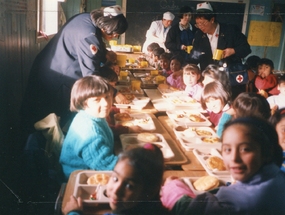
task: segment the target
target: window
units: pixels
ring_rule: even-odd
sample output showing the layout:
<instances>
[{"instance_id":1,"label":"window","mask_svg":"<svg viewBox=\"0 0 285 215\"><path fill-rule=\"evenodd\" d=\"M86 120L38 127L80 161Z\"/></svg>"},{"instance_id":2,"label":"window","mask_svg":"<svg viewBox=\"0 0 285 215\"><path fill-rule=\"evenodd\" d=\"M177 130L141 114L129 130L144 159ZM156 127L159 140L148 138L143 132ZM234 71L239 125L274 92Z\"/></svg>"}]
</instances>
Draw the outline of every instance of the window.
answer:
<instances>
[{"instance_id":1,"label":"window","mask_svg":"<svg viewBox=\"0 0 285 215\"><path fill-rule=\"evenodd\" d=\"M37 0L37 42L42 42L40 41L48 40L54 35L58 32L58 2L64 0Z\"/></svg>"}]
</instances>

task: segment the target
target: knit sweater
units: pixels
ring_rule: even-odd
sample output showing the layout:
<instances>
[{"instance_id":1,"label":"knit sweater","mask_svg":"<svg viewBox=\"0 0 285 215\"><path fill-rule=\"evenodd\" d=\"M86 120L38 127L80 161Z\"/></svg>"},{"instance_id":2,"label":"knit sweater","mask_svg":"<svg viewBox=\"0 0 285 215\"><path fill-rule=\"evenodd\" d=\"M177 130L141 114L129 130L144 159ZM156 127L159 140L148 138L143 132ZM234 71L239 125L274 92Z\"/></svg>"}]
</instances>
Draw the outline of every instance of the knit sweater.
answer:
<instances>
[{"instance_id":1,"label":"knit sweater","mask_svg":"<svg viewBox=\"0 0 285 215\"><path fill-rule=\"evenodd\" d=\"M80 111L74 118L70 126L63 144L61 153L60 160L66 180L68 179L70 174L74 171L80 169L107 170L112 170L117 162L117 157L114 153L114 140L112 132L108 125L105 118L96 118L88 114L84 111Z\"/></svg>"}]
</instances>

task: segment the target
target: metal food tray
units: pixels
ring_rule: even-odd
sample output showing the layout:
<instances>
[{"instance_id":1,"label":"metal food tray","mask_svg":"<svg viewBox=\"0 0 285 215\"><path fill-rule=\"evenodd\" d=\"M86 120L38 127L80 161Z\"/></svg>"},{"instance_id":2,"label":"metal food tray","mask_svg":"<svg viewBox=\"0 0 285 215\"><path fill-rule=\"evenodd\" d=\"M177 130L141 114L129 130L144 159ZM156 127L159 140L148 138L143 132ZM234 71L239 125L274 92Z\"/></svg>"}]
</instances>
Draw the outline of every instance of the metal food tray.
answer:
<instances>
[{"instance_id":1,"label":"metal food tray","mask_svg":"<svg viewBox=\"0 0 285 215\"><path fill-rule=\"evenodd\" d=\"M74 189L73 196L77 198L77 197L81 197L83 202L90 205L101 203L109 203L109 199L106 195L106 185L100 185L100 187L98 191L96 197L98 198L95 200L91 200L89 199L90 195L94 193L98 185L89 185L88 186L87 181L89 177L95 174L102 173L110 175L112 174L112 171L99 171L87 170L81 172L77 174Z\"/></svg>"},{"instance_id":2,"label":"metal food tray","mask_svg":"<svg viewBox=\"0 0 285 215\"><path fill-rule=\"evenodd\" d=\"M170 119L176 126L195 127L203 126L204 127L211 126L212 124L204 115L197 111L191 110L167 110L166 113ZM201 122L194 122L190 120L188 116L190 115L191 114L199 115L205 121ZM181 117L176 117L179 116Z\"/></svg>"},{"instance_id":3,"label":"metal food tray","mask_svg":"<svg viewBox=\"0 0 285 215\"><path fill-rule=\"evenodd\" d=\"M212 143L206 142L203 140L206 138L218 138L217 134L215 132L212 128L208 127L191 127L187 128L182 126L178 126L178 127L173 128L173 130L182 147L187 151L192 151L190 150L208 147L219 149L221 149L221 144L220 140L217 142ZM200 131L206 131L211 133L211 135L207 135L199 134L199 130ZM186 129L183 131L181 130Z\"/></svg>"},{"instance_id":4,"label":"metal food tray","mask_svg":"<svg viewBox=\"0 0 285 215\"><path fill-rule=\"evenodd\" d=\"M165 96L164 98L167 102L176 107L180 108L195 109L202 109L201 106L201 104L197 101L189 96L184 94L185 95L171 96Z\"/></svg>"},{"instance_id":5,"label":"metal food tray","mask_svg":"<svg viewBox=\"0 0 285 215\"><path fill-rule=\"evenodd\" d=\"M133 119L128 121L127 122L131 125L129 126L134 126L136 125L140 127L144 130L149 131L155 130L156 128L156 127L150 115L145 113L137 113L135 114L129 114ZM121 124L125 122L127 121L124 121L119 121L115 120L116 125L117 124Z\"/></svg>"},{"instance_id":6,"label":"metal food tray","mask_svg":"<svg viewBox=\"0 0 285 215\"><path fill-rule=\"evenodd\" d=\"M204 168L209 175L211 175L219 177L230 177L230 172L226 170L224 171L213 170L209 169L208 164L207 166L206 160L211 156L217 156L221 158L222 158L221 154L219 153L217 149L213 148L207 148L209 147L202 149L195 149L194 148L193 153Z\"/></svg>"},{"instance_id":7,"label":"metal food tray","mask_svg":"<svg viewBox=\"0 0 285 215\"><path fill-rule=\"evenodd\" d=\"M129 149L129 147L133 147L142 146L147 142L143 142L137 139L138 134L121 134L120 137L121 142L123 150ZM157 136L159 140L155 142L150 142L157 145L161 150L165 159L169 159L173 157L174 157L174 153L165 139L162 134L158 133L151 133L154 134Z\"/></svg>"}]
</instances>

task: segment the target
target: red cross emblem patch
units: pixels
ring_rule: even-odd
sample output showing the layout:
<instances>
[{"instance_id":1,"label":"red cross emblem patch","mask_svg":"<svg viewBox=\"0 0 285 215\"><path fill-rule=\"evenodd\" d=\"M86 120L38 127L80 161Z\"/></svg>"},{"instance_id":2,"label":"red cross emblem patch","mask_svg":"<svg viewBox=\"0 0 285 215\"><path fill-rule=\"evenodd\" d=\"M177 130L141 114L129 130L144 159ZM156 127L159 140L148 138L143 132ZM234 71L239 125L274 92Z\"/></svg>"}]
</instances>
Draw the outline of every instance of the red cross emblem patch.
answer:
<instances>
[{"instance_id":1,"label":"red cross emblem patch","mask_svg":"<svg viewBox=\"0 0 285 215\"><path fill-rule=\"evenodd\" d=\"M236 76L236 81L239 83L243 82L244 78L243 76L239 74L239 75Z\"/></svg>"}]
</instances>

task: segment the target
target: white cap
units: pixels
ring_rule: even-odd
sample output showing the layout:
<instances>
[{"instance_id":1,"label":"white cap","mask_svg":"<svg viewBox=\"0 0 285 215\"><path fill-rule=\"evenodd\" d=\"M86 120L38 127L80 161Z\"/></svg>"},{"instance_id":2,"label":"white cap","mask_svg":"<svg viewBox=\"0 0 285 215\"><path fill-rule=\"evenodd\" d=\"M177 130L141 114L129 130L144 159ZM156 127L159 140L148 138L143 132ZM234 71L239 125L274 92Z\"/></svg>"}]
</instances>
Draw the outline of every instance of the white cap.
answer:
<instances>
[{"instance_id":1,"label":"white cap","mask_svg":"<svg viewBox=\"0 0 285 215\"><path fill-rule=\"evenodd\" d=\"M110 15L112 16L116 16L122 14L122 11L120 6L118 5L114 5L116 6L112 6L104 8L103 12L104 16L110 16Z\"/></svg>"},{"instance_id":2,"label":"white cap","mask_svg":"<svg viewBox=\"0 0 285 215\"><path fill-rule=\"evenodd\" d=\"M165 12L163 15L163 19L167 20L171 20L172 21L173 20L175 16L170 12Z\"/></svg>"},{"instance_id":3,"label":"white cap","mask_svg":"<svg viewBox=\"0 0 285 215\"><path fill-rule=\"evenodd\" d=\"M199 10L208 10L213 12L213 9L210 3L209 2L205 2L203 3L197 4L197 9L196 7L197 12Z\"/></svg>"}]
</instances>

